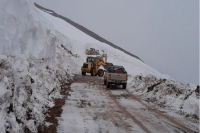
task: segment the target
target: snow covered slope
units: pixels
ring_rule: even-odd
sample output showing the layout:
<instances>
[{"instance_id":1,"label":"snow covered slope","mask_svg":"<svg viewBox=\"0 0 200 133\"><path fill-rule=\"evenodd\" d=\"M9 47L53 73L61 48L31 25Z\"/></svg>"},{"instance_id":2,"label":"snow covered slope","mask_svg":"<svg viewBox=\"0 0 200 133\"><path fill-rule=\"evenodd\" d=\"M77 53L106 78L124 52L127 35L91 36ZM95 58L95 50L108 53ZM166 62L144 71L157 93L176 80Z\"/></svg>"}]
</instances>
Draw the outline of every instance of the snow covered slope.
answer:
<instances>
[{"instance_id":1,"label":"snow covered slope","mask_svg":"<svg viewBox=\"0 0 200 133\"><path fill-rule=\"evenodd\" d=\"M74 27L66 22L47 13L42 11L40 11L54 26L56 30L57 30L66 36L72 38L73 40L77 40L78 41L71 42L70 47L72 48L70 50L74 53L78 54L81 59L82 57L82 59L84 62L87 56L85 54L85 49L90 47L94 48L98 50L102 53L102 49L108 56L108 62L111 62L116 65L122 65L125 67L129 74L133 75L144 74L142 75L147 75L151 74L156 76L157 77L168 78L166 79L171 78L167 75L165 75L160 73L154 69L147 65L141 61L128 55L123 52L108 45L104 43L98 41L79 30ZM81 68L82 63L81 61L78 67L79 68ZM70 44L64 44L68 46Z\"/></svg>"},{"instance_id":2,"label":"snow covered slope","mask_svg":"<svg viewBox=\"0 0 200 133\"><path fill-rule=\"evenodd\" d=\"M108 56L108 62L119 65L123 65L130 75L130 82L129 87L136 86L132 84L135 83L141 84L138 88L144 85L143 80L139 82L135 82L135 76L139 75L145 77L151 74L158 79L170 79L170 77L160 73L139 60L94 39L73 27L64 21L54 17L37 9L30 0L0 0L0 79L0 129L2 133L9 132L37 132L37 127L40 125L47 125L44 121L46 116L45 113L48 109L54 105L54 98L61 97L59 93L61 90L61 86L66 83L69 79L73 78L73 74L80 74L80 69L86 58L85 49L92 47L101 51L102 49ZM194 99L196 108L196 98L194 95L190 95L187 104L190 105L190 99ZM197 113L195 111L190 113Z\"/></svg>"},{"instance_id":3,"label":"snow covered slope","mask_svg":"<svg viewBox=\"0 0 200 133\"><path fill-rule=\"evenodd\" d=\"M1 42L0 49L0 54L9 55L23 54L27 57L43 58L56 56L55 55L55 39L50 35L55 35L55 31L51 24L46 21L44 17L38 12L32 4L26 0L22 0L18 1L14 0L1 0L0 3L0 38Z\"/></svg>"}]
</instances>

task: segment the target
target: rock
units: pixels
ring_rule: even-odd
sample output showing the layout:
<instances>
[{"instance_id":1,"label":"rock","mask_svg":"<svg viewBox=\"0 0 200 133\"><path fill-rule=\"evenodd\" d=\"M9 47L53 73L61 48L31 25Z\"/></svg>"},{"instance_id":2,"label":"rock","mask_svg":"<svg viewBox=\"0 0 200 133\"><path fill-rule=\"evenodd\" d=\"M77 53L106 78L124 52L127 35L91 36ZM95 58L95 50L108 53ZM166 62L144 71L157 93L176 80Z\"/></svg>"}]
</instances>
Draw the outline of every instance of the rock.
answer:
<instances>
[{"instance_id":1,"label":"rock","mask_svg":"<svg viewBox=\"0 0 200 133\"><path fill-rule=\"evenodd\" d=\"M198 85L195 91L197 93L199 93L199 85Z\"/></svg>"}]
</instances>

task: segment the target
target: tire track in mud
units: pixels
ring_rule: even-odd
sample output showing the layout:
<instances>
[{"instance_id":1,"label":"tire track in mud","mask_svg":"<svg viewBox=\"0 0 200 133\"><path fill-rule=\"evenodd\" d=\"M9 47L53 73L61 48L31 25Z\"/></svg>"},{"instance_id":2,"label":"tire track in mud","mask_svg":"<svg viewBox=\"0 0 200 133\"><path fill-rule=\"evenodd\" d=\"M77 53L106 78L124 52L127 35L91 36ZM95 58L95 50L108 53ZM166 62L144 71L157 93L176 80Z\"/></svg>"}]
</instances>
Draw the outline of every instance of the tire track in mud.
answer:
<instances>
[{"instance_id":1,"label":"tire track in mud","mask_svg":"<svg viewBox=\"0 0 200 133\"><path fill-rule=\"evenodd\" d=\"M142 132L151 133L149 129L148 129L138 120L132 115L122 106L120 104L117 100L113 97L112 96L111 90L105 88L103 84L103 79L102 79L98 77L92 77L87 75L83 77L84 76L78 75L76 75L74 79L74 82L85 83L86 83L93 86L97 85L96 89L99 91L100 95L104 95L112 102L109 104L113 104L115 109L112 111L117 111L110 114L109 113L105 115L107 118L104 119L110 118L113 123L119 126L127 132L134 132L128 128L132 127L131 124L137 125L140 129ZM125 124L126 122L122 120L120 123L116 122L115 117L119 117L120 116L124 116L129 119L133 121L133 123L127 123L128 125ZM121 115L116 114L116 112L120 113ZM100 115L102 115L101 113ZM108 115L109 114L109 117Z\"/></svg>"},{"instance_id":2,"label":"tire track in mud","mask_svg":"<svg viewBox=\"0 0 200 133\"><path fill-rule=\"evenodd\" d=\"M144 103L138 98L136 97L131 93L127 90L122 90L127 93L128 97L129 98L140 103L144 106L146 107L149 112L152 112L152 115L156 116L156 115L161 118L165 118L163 119L169 122L167 122L168 124L166 125L173 126L171 127L175 128L180 131L185 132L193 133L197 133L197 132L190 129L186 127L183 123L179 122L178 122L172 118L150 107ZM105 86L100 85L98 89L102 92L106 94L114 103L123 113L124 114L129 118L133 120L141 129L148 133L152 132L141 122L134 116L123 106L118 102L116 98L112 93L112 89L106 89ZM94 82L97 84L101 81L101 80L102 79L97 79L99 80ZM89 81L91 82L92 80L90 79ZM118 86L117 89L119 89ZM82 80L84 80L83 78ZM163 121L162 119L161 121Z\"/></svg>"},{"instance_id":3,"label":"tire track in mud","mask_svg":"<svg viewBox=\"0 0 200 133\"><path fill-rule=\"evenodd\" d=\"M167 123L170 125L177 128L178 129L186 133L186 132L189 133L199 133L197 132L192 130L184 125L183 123L179 122L168 116L150 107L144 103L143 102L142 103L140 99L136 97L131 93L127 90L126 91L130 98L136 101L137 101L147 108L148 110L154 114L155 114L161 117L170 122L171 123ZM172 123L174 124L169 124Z\"/></svg>"},{"instance_id":4,"label":"tire track in mud","mask_svg":"<svg viewBox=\"0 0 200 133\"><path fill-rule=\"evenodd\" d=\"M83 76L79 75L75 75L74 80L72 84L78 84L82 83L86 84L86 88L73 90L73 87L71 88L73 93L69 95L80 100L77 107L77 105L74 106L77 108L85 109L85 112L87 112L84 117L83 115L84 122L85 123L89 123L92 121L98 126L92 129L87 127L88 126L84 127L86 132L112 132L121 133L136 132L140 133L141 132L145 132L144 130L140 128L137 124L133 122L131 118L129 117L119 109L106 93L109 91L105 89L103 85L102 78L96 77L92 77L87 75L83 77ZM103 96L106 102L102 102L98 97L98 95ZM85 102L86 103L89 102L90 106L84 106ZM102 105L98 104L94 105L95 102L102 103ZM90 99L93 97L93 99L95 95L97 99L97 100ZM92 119L89 119L85 116L91 116ZM77 126L73 126L76 130ZM67 100L70 101L70 98ZM81 93L80 97L79 93ZM92 97L90 96L92 93ZM84 99L84 101L82 100L80 99ZM67 104L70 105L72 104Z\"/></svg>"},{"instance_id":5,"label":"tire track in mud","mask_svg":"<svg viewBox=\"0 0 200 133\"><path fill-rule=\"evenodd\" d=\"M112 101L116 104L119 109L125 114L126 114L127 117L132 119L138 126L141 126L139 127L147 133L151 133L151 131L150 131L138 120L132 115L122 106L121 105L114 97L110 89L109 91L108 89L107 93Z\"/></svg>"},{"instance_id":6,"label":"tire track in mud","mask_svg":"<svg viewBox=\"0 0 200 133\"><path fill-rule=\"evenodd\" d=\"M146 119L143 113L142 112L138 114L142 116L138 116L136 114L129 110L129 108L124 108L127 106L125 106L121 103L120 102L121 98L127 98L130 100L136 101L143 105L146 109L151 115L156 117L162 123L163 123L160 127L154 128L157 129L161 129L160 131L163 131L162 128L163 126L167 126L166 129L171 129L170 131L174 132L193 133L198 133L187 127L181 122L179 122L168 116L154 109L146 104L142 102L142 100L136 97L131 93L127 90L123 90L121 91L127 94L120 95L120 99L117 95L113 94L113 91L116 90L116 91L120 88L118 87L114 87L116 88L111 87L111 89L106 89L106 88L103 84L103 79L102 79L98 77L92 77L88 75L84 76L84 77L80 75L75 75L74 80L73 82L84 83L86 83L92 86L98 85L95 88L99 90L100 95L103 95L110 99L117 109L115 111L119 112L134 122L134 124L141 128L144 132L151 133L151 132L154 133L154 131L158 131L159 130L156 130L152 131L151 126L157 126L157 121L154 121L153 124L150 118L150 123L146 125L147 124L145 123L149 121L140 121L142 120L139 118ZM111 114L105 114L105 115L106 116L102 115L107 118ZM113 115L113 119L114 118L117 116ZM127 127L127 125L123 126L126 127ZM103 114L99 114L97 115L101 115ZM118 115L121 116L123 115ZM126 129L128 132L127 128Z\"/></svg>"},{"instance_id":7,"label":"tire track in mud","mask_svg":"<svg viewBox=\"0 0 200 133\"><path fill-rule=\"evenodd\" d=\"M45 118L45 122L47 122L51 123L49 127L44 125L42 125L38 127L38 132L36 133L57 133L57 126L59 125L58 120L57 118L61 117L62 112L63 110L62 108L65 104L67 96L68 98L69 92L67 92L70 88L70 86L72 82L70 79L69 82L65 83L62 83L61 90L60 94L64 97L56 99L55 100L55 106L51 107L47 113L48 115L46 116L49 116Z\"/></svg>"}]
</instances>

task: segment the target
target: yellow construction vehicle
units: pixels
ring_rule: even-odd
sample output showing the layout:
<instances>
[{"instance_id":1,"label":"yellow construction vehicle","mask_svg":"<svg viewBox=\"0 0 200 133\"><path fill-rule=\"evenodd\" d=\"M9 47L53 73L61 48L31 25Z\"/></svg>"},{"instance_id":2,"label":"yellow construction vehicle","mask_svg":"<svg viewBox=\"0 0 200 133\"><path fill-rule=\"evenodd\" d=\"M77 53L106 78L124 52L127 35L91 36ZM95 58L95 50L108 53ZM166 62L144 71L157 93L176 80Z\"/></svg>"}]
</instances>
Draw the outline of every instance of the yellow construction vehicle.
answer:
<instances>
[{"instance_id":1,"label":"yellow construction vehicle","mask_svg":"<svg viewBox=\"0 0 200 133\"><path fill-rule=\"evenodd\" d=\"M101 77L105 74L104 73L103 69L99 69L100 66L106 66L107 64L106 65L107 59L107 54L104 54L101 56L94 57L88 56L85 63L84 62L82 68L81 66L82 75L86 75L86 73L91 73L91 76L97 76L97 75ZM105 60L102 59L106 58L105 59Z\"/></svg>"},{"instance_id":2,"label":"yellow construction vehicle","mask_svg":"<svg viewBox=\"0 0 200 133\"><path fill-rule=\"evenodd\" d=\"M94 51L96 50L94 48L90 48L90 50L88 49L86 49L86 55L99 55L99 50Z\"/></svg>"}]
</instances>

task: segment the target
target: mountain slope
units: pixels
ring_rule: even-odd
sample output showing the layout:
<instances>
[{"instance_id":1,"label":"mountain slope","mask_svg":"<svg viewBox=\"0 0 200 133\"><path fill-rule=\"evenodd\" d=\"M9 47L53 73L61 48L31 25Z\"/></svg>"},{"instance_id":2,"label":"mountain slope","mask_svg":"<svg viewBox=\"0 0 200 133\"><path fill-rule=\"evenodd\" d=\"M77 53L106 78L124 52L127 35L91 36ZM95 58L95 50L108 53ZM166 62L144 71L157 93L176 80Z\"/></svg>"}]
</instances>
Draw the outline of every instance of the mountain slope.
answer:
<instances>
[{"instance_id":1,"label":"mountain slope","mask_svg":"<svg viewBox=\"0 0 200 133\"><path fill-rule=\"evenodd\" d=\"M120 65L120 64L124 66L129 73L129 74L134 76L140 74L147 75L151 74L156 76L157 77L168 78L166 79L171 78L167 75L165 75L160 73L154 69L147 65L141 61L129 55L128 55L122 51L114 48L113 47L99 41L81 31L72 25L68 23L67 23L63 20L55 17L47 13L40 10L41 14L45 16L48 21L52 23L55 29L64 35L71 38L69 44L69 41L68 41L61 43L71 51L79 56L79 58L83 60L83 61L78 64L77 68L79 72L83 62L84 62L87 57L85 54L86 49L91 47L99 50L102 55L103 51L107 54L108 58L108 62L112 62L113 64Z\"/></svg>"},{"instance_id":2,"label":"mountain slope","mask_svg":"<svg viewBox=\"0 0 200 133\"><path fill-rule=\"evenodd\" d=\"M129 76L129 84L128 90L136 95L140 96L144 100L155 104L161 111L164 108L173 112L189 117L193 119L198 120L199 110L198 102L199 94L195 86L191 84L183 84L173 80L167 75L162 74L140 61L112 47L106 46L108 45L97 41L81 32L71 25L68 24L64 21L56 18L44 12L40 12L50 21L51 21L55 28L62 33L67 36L85 43L87 44L81 44L81 51L76 51L74 48L74 53L78 53L81 58L85 56L83 50L90 47L93 47L97 49L102 50L108 55L108 61L118 65L123 65L126 69L130 75ZM91 41L93 43L87 43Z\"/></svg>"},{"instance_id":3,"label":"mountain slope","mask_svg":"<svg viewBox=\"0 0 200 133\"><path fill-rule=\"evenodd\" d=\"M66 21L68 23L72 25L81 31L95 39L99 41L107 44L126 53L127 54L140 60L142 60L139 57L125 50L118 46L117 46L114 44L101 37L93 32L82 26L63 16L62 16L51 10L43 7L35 3L34 3L36 7L37 7L42 10L54 16Z\"/></svg>"},{"instance_id":4,"label":"mountain slope","mask_svg":"<svg viewBox=\"0 0 200 133\"><path fill-rule=\"evenodd\" d=\"M37 132L37 127L41 125L50 125L44 121L48 115L46 114L49 108L54 107L54 98L61 98L60 92L62 91L62 87L66 85L73 76L75 74L80 74L80 69L87 56L85 54L85 49L92 47L101 50L108 54L108 61L117 64L122 64L126 69L130 75L128 88L134 93L140 95L144 95L144 98L148 98L155 93L157 97L164 95L162 92L157 93L153 91L148 91L148 87L152 86L162 79L166 79L165 84L159 84L165 87L172 82L177 85L178 83L171 80L169 76L160 73L141 61L123 52L97 40L89 36L68 23L62 20L44 12L36 8L30 0L21 0L17 1L13 0L0 0L0 60L0 129L2 133L9 132ZM197 115L196 109L198 109L198 100L193 86L189 85L184 85L188 91L181 91L183 92L182 96L187 95L184 101L187 105L180 109L174 108L185 112ZM188 109L189 105L193 105L190 112ZM153 76L146 80L149 75ZM178 97L172 97L176 100Z\"/></svg>"}]
</instances>

